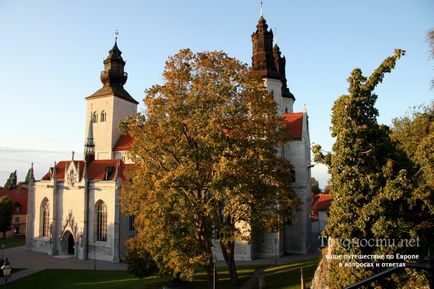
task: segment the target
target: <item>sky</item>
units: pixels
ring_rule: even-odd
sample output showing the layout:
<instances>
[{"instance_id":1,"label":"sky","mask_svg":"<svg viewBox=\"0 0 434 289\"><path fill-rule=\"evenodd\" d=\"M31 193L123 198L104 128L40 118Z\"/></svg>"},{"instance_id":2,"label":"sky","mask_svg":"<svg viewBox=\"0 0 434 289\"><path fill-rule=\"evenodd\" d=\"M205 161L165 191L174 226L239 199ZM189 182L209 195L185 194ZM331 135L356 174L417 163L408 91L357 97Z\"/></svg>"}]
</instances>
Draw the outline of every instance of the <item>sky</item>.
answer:
<instances>
[{"instance_id":1,"label":"sky","mask_svg":"<svg viewBox=\"0 0 434 289\"><path fill-rule=\"evenodd\" d=\"M119 30L118 45L126 62L127 81L125 88L140 103L139 110L143 111L144 90L162 82L162 73L166 59L184 47L196 52L203 51L222 50L246 63L251 63L251 34L255 31L260 12L260 0L163 0L155 1L77 0L29 1L0 0L0 61L0 185L4 184L11 171L18 170L18 180L23 180L30 165L34 162L35 176L39 180L55 161L71 159L71 152L76 151L76 159L82 157L85 126L85 97L92 94L102 86L99 77L106 56L114 43L115 31ZM396 67L374 91L378 96L379 122L390 125L393 118L405 115L410 107L431 102L434 98L434 89L431 89L434 61L430 58L427 32L434 27L434 1L428 0L371 0L359 1L337 0L322 1L296 0L263 0L263 16L275 33L275 39L286 59L286 72L289 88L295 97L294 111L303 111L304 104L308 109L311 144L321 144L324 150L331 151L333 141L329 129L333 102L347 91L348 85L346 81L353 68L360 67L366 77L396 48L404 49L407 53L398 63ZM320 181L320 187L324 187L328 178L326 166L315 164L311 174Z\"/></svg>"}]
</instances>

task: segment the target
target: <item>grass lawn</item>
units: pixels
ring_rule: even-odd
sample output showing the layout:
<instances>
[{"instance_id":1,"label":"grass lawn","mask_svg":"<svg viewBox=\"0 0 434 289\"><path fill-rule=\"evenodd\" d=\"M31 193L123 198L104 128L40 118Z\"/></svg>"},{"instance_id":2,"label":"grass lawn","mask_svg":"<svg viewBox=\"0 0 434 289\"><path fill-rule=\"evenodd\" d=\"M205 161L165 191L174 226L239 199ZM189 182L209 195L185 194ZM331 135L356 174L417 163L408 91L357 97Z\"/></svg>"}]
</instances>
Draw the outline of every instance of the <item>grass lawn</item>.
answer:
<instances>
[{"instance_id":1,"label":"grass lawn","mask_svg":"<svg viewBox=\"0 0 434 289\"><path fill-rule=\"evenodd\" d=\"M141 279L136 278L124 271L105 271L77 270L49 269L31 275L8 284L7 289L114 289L122 288L129 289L160 289L162 285L168 282L168 279L162 279L158 277L152 277ZM266 288L275 289L290 289L300 288L300 267L303 267L305 280L308 280L305 285L308 287L313 276L318 260L311 260L296 262L291 264L278 266L270 266L265 269ZM255 271L264 266L239 266L238 271L240 284L243 284ZM226 268L218 268L218 289L226 289L231 288L229 275ZM191 289L207 288L207 275L203 272L198 272L189 286ZM1 289L6 288L2 284Z\"/></svg>"},{"instance_id":2,"label":"grass lawn","mask_svg":"<svg viewBox=\"0 0 434 289\"><path fill-rule=\"evenodd\" d=\"M160 289L162 285L168 282L168 279L162 279L158 277L152 277L141 279L136 278L123 271L103 271L81 270L73 270L49 269L36 273L24 278L8 284L7 289L100 289L116 289L120 288L131 289ZM218 273L219 277L218 288L222 289L231 287L228 273L225 268L219 268ZM189 288L207 288L207 278L206 273L197 273ZM251 266L244 266L239 268L240 283L244 282L259 267ZM5 288L4 284L1 288Z\"/></svg>"},{"instance_id":3,"label":"grass lawn","mask_svg":"<svg viewBox=\"0 0 434 289\"><path fill-rule=\"evenodd\" d=\"M313 278L314 273L319 263L319 259L310 259L312 260L300 261L285 265L275 266L269 267L265 269L265 284L267 289L296 289L300 288L301 279L300 272L300 268L303 267L303 272L305 283L305 287L308 288L311 286L311 281Z\"/></svg>"},{"instance_id":4,"label":"grass lawn","mask_svg":"<svg viewBox=\"0 0 434 289\"><path fill-rule=\"evenodd\" d=\"M29 276L8 284L7 289L76 289L113 289L117 288L140 289L146 288L159 289L164 282L165 281L158 278L150 278L138 279L124 271L103 271L81 270L48 269L38 272ZM0 288L6 288L3 284Z\"/></svg>"},{"instance_id":5,"label":"grass lawn","mask_svg":"<svg viewBox=\"0 0 434 289\"><path fill-rule=\"evenodd\" d=\"M17 236L19 237L14 237L2 239L0 237L0 249L3 249L3 244L5 247L5 249L13 247L22 246L26 245L25 244L25 237L23 236ZM1 255L0 257L1 259Z\"/></svg>"}]
</instances>

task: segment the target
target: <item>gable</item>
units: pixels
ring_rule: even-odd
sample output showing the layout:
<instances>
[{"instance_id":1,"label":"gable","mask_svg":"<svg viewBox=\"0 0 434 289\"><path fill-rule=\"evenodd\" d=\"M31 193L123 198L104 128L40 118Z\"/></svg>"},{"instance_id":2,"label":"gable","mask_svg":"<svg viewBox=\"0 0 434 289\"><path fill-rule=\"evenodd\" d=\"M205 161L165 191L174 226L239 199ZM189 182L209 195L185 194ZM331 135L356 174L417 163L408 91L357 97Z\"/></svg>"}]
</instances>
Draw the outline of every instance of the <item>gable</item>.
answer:
<instances>
[{"instance_id":1,"label":"gable","mask_svg":"<svg viewBox=\"0 0 434 289\"><path fill-rule=\"evenodd\" d=\"M304 113L300 112L297 113L284 114L282 115L283 119L283 128L290 138L291 139L302 139Z\"/></svg>"}]
</instances>

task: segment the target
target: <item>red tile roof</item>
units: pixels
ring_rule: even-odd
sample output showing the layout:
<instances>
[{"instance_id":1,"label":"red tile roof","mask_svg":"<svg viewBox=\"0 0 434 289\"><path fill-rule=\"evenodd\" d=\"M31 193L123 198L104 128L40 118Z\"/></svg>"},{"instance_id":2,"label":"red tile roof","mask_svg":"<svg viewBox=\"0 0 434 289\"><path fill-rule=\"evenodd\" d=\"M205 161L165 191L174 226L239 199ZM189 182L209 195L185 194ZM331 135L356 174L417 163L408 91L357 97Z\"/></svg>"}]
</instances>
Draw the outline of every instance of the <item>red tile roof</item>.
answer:
<instances>
[{"instance_id":1,"label":"red tile roof","mask_svg":"<svg viewBox=\"0 0 434 289\"><path fill-rule=\"evenodd\" d=\"M302 134L303 120L304 114L301 112L296 113L284 114L283 117L284 122L283 126L285 131L287 132L291 139L300 139L302 138Z\"/></svg>"},{"instance_id":2,"label":"red tile roof","mask_svg":"<svg viewBox=\"0 0 434 289\"><path fill-rule=\"evenodd\" d=\"M331 194L318 194L316 199L313 199L312 208L312 212L311 217L312 221L314 221L318 220L318 212L321 211L328 211L332 201L332 197Z\"/></svg>"},{"instance_id":3,"label":"red tile roof","mask_svg":"<svg viewBox=\"0 0 434 289\"><path fill-rule=\"evenodd\" d=\"M133 138L128 134L124 134L120 136L116 144L113 149L113 151L128 151L131 147L133 142Z\"/></svg>"},{"instance_id":4,"label":"red tile roof","mask_svg":"<svg viewBox=\"0 0 434 289\"><path fill-rule=\"evenodd\" d=\"M61 161L56 164L56 169L55 167L57 179L61 180L65 178L65 168L69 167L71 163L71 161ZM83 175L84 161L74 161L75 164L80 174L79 178L81 179ZM51 168L42 178L42 180L47 180L51 179L52 173Z\"/></svg>"},{"instance_id":5,"label":"red tile roof","mask_svg":"<svg viewBox=\"0 0 434 289\"><path fill-rule=\"evenodd\" d=\"M108 160L95 160L88 164L87 169L88 178L94 180L104 180L105 176L106 168L112 168L108 180L113 180L116 174L116 170L120 167L120 173L122 173L124 169L124 165L122 161L114 159ZM65 180L65 168L69 167L72 161L61 161L56 164L56 175L58 180ZM84 166L85 162L81 160L79 161L74 161L74 162L80 173L79 179L83 178L84 170ZM52 173L51 168L42 178L42 180L50 180Z\"/></svg>"},{"instance_id":6,"label":"red tile roof","mask_svg":"<svg viewBox=\"0 0 434 289\"><path fill-rule=\"evenodd\" d=\"M27 206L28 194L28 190L29 189L21 187L23 188L11 189L0 189L0 199L3 199L3 197L8 197L14 204L17 203L21 205L21 210L19 214L27 214ZM15 210L13 214L16 214Z\"/></svg>"},{"instance_id":7,"label":"red tile roof","mask_svg":"<svg viewBox=\"0 0 434 289\"><path fill-rule=\"evenodd\" d=\"M121 164L121 172L123 169L123 162L119 162L120 161L118 160L96 160L92 162L91 162L88 167L88 175L89 179L98 180L104 180L105 176L105 169L108 168L112 168L112 172L110 173L108 181L109 180L113 180L115 176L115 174L118 164L119 163Z\"/></svg>"}]
</instances>

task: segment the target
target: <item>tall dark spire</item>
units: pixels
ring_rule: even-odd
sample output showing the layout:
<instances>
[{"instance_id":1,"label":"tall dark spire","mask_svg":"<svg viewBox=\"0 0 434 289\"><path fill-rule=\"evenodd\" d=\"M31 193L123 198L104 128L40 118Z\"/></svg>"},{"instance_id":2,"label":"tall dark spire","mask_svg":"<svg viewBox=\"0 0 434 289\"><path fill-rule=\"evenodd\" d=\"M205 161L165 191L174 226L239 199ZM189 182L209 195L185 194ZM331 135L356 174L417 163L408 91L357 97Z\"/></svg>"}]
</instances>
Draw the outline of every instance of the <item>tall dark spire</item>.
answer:
<instances>
[{"instance_id":1,"label":"tall dark spire","mask_svg":"<svg viewBox=\"0 0 434 289\"><path fill-rule=\"evenodd\" d=\"M263 16L261 15L258 21L256 32L252 34L253 55L252 58L252 68L260 73L263 78L267 78L280 79L280 76L277 70L273 54L273 34L272 30L268 30L268 26Z\"/></svg>"},{"instance_id":2,"label":"tall dark spire","mask_svg":"<svg viewBox=\"0 0 434 289\"><path fill-rule=\"evenodd\" d=\"M109 52L108 57L104 61L104 71L101 72L101 80L104 85L111 85L109 86L119 85L121 86L125 84L127 80L127 74L124 70L125 62L121 56L122 52L119 49L117 45L117 40L116 38L113 48Z\"/></svg>"},{"instance_id":3,"label":"tall dark spire","mask_svg":"<svg viewBox=\"0 0 434 289\"><path fill-rule=\"evenodd\" d=\"M100 78L102 83L104 84L102 88L86 99L104 97L102 96L112 95L133 103L138 104L138 102L125 90L123 86L126 82L128 77L127 73L124 71L125 63L121 55L122 53L118 47L117 42L117 38L118 32L116 32L115 42L106 59L103 61L104 65L104 69L101 73Z\"/></svg>"},{"instance_id":4,"label":"tall dark spire","mask_svg":"<svg viewBox=\"0 0 434 289\"><path fill-rule=\"evenodd\" d=\"M283 56L281 56L281 52L279 47L276 43L273 48L273 54L277 70L280 75L280 79L282 83L282 97L286 97L291 98L295 100L295 99L294 95L290 92L288 86L287 87L286 70L286 58Z\"/></svg>"},{"instance_id":5,"label":"tall dark spire","mask_svg":"<svg viewBox=\"0 0 434 289\"><path fill-rule=\"evenodd\" d=\"M84 154L86 163L90 163L91 162L95 159L95 147L93 135L93 121L92 114L90 117L89 124L87 140L86 140L84 148Z\"/></svg>"}]
</instances>

